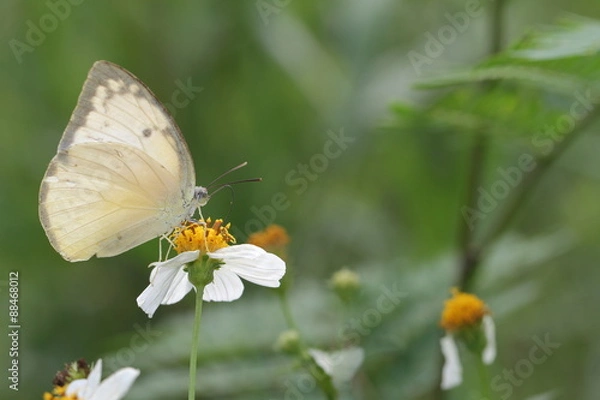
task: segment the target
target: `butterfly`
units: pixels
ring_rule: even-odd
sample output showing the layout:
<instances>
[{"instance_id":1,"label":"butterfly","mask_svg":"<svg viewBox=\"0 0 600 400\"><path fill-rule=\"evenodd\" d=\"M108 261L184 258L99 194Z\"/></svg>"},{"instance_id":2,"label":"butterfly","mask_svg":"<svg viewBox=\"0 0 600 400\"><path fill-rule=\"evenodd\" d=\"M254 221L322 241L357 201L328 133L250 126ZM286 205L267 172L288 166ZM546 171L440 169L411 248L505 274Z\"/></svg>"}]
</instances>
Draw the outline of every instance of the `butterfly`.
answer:
<instances>
[{"instance_id":1,"label":"butterfly","mask_svg":"<svg viewBox=\"0 0 600 400\"><path fill-rule=\"evenodd\" d=\"M39 195L39 217L50 243L63 258L71 262L87 260L93 256L108 257L120 254L147 241L165 234L192 217L196 210L208 203L209 195L206 187L196 186L193 160L187 145L177 125L166 109L143 82L122 67L107 61L97 61L90 70L74 111L59 143L57 153L51 161L41 183Z\"/></svg>"}]
</instances>

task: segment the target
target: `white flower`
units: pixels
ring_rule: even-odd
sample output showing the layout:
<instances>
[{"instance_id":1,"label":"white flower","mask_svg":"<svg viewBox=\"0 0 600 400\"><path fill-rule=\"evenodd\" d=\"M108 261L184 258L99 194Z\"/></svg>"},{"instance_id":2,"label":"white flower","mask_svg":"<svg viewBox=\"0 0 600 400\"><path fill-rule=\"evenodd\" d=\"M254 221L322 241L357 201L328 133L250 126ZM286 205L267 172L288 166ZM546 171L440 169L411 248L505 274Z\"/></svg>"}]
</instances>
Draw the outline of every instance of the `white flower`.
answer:
<instances>
[{"instance_id":1,"label":"white flower","mask_svg":"<svg viewBox=\"0 0 600 400\"><path fill-rule=\"evenodd\" d=\"M241 244L224 247L214 251L205 253L212 259L219 260L222 264L214 272L214 281L205 286L203 294L203 301L232 301L241 297L244 287L241 278L259 285L270 287L279 287L280 281L286 270L285 262L274 254L269 253L257 246L249 244ZM172 304L179 301L194 288L188 279L188 273L183 269L185 265L197 260L201 254L199 250L183 252L172 258L163 262L156 262L149 265L153 267L150 277L150 284L137 298L138 305L151 318L160 304Z\"/></svg>"},{"instance_id":2,"label":"white flower","mask_svg":"<svg viewBox=\"0 0 600 400\"><path fill-rule=\"evenodd\" d=\"M364 360L364 350L359 347L353 347L329 353L316 349L309 349L308 352L314 360L332 379L334 386L339 387L343 384L350 381Z\"/></svg>"},{"instance_id":3,"label":"white flower","mask_svg":"<svg viewBox=\"0 0 600 400\"><path fill-rule=\"evenodd\" d=\"M129 367L120 369L101 382L102 359L99 359L86 379L78 379L71 382L68 387L65 393L68 396L76 395L79 400L119 400L123 398L141 371Z\"/></svg>"},{"instance_id":4,"label":"white flower","mask_svg":"<svg viewBox=\"0 0 600 400\"><path fill-rule=\"evenodd\" d=\"M460 360L458 348L452 334L447 333L440 341L441 348L444 358L444 365L442 371L442 377L441 388L445 390L456 387L462 383L462 366ZM491 364L495 359L496 355L495 325L490 315L485 315L482 319L482 324L484 333L486 340L486 345L482 352L482 361L487 365Z\"/></svg>"}]
</instances>

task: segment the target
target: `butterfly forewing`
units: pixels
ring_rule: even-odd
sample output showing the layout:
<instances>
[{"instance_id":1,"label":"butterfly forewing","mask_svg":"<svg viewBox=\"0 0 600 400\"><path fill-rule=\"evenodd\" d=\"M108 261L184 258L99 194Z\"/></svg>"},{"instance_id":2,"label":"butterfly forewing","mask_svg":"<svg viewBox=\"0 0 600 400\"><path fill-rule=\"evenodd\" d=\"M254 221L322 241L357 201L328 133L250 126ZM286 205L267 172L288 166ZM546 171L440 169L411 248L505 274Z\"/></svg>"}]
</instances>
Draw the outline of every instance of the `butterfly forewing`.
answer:
<instances>
[{"instance_id":1,"label":"butterfly forewing","mask_svg":"<svg viewBox=\"0 0 600 400\"><path fill-rule=\"evenodd\" d=\"M176 125L166 110L143 83L122 68L101 60L92 67L70 121L60 142L58 152L49 165L40 190L40 218L52 245L66 259L72 261L86 260L95 255L102 257L116 255L167 232L189 216L194 190L194 172L193 163L186 144Z\"/></svg>"},{"instance_id":2,"label":"butterfly forewing","mask_svg":"<svg viewBox=\"0 0 600 400\"><path fill-rule=\"evenodd\" d=\"M106 61L97 61L90 71L70 121L59 144L59 150L84 142L105 143L123 143L140 149L171 171L177 170L182 182L187 184L188 188L194 186L195 179L193 162L185 141L176 124L165 108L145 84L121 67Z\"/></svg>"}]
</instances>

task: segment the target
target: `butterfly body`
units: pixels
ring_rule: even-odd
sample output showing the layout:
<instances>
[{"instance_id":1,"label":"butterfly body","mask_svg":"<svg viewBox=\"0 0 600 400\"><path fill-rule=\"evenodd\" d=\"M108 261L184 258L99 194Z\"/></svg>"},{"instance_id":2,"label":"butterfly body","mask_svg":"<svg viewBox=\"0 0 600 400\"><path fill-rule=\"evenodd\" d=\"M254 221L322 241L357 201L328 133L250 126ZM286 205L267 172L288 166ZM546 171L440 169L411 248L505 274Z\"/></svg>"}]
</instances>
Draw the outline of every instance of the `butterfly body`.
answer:
<instances>
[{"instance_id":1,"label":"butterfly body","mask_svg":"<svg viewBox=\"0 0 600 400\"><path fill-rule=\"evenodd\" d=\"M186 143L177 126L165 108L142 82L123 68L105 61L97 61L90 71L75 109L59 144L56 156L52 159L41 184L39 200L40 219L51 244L68 261L84 261L95 255L99 257L114 256L170 231L192 216L197 209L208 201L208 194L205 188L195 186L195 173L192 159Z\"/></svg>"}]
</instances>

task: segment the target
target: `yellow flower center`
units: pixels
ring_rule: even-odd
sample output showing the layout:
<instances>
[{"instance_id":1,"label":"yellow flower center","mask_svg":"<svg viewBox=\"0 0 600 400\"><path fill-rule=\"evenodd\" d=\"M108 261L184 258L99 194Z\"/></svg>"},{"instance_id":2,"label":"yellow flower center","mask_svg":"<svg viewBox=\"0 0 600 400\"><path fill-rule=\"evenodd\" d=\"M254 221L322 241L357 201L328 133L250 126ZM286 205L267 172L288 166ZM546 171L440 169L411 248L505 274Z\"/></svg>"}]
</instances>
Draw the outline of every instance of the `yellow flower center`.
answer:
<instances>
[{"instance_id":1,"label":"yellow flower center","mask_svg":"<svg viewBox=\"0 0 600 400\"><path fill-rule=\"evenodd\" d=\"M68 384L64 386L55 386L52 392L53 393L45 392L43 396L43 400L76 400L79 398L75 395L71 395L67 396L64 395L68 386Z\"/></svg>"},{"instance_id":2,"label":"yellow flower center","mask_svg":"<svg viewBox=\"0 0 600 400\"><path fill-rule=\"evenodd\" d=\"M229 243L235 243L235 238L230 234L228 230L232 224L223 225L223 220L217 219L213 224L210 218L203 222L188 222L185 226L175 229L171 236L175 250L179 253L198 250L202 253L213 252L221 248L229 246Z\"/></svg>"},{"instance_id":3,"label":"yellow flower center","mask_svg":"<svg viewBox=\"0 0 600 400\"><path fill-rule=\"evenodd\" d=\"M246 243L252 244L274 253L285 254L285 247L289 244L290 240L289 236L284 228L275 224L271 224L262 231L257 232L250 235Z\"/></svg>"},{"instance_id":4,"label":"yellow flower center","mask_svg":"<svg viewBox=\"0 0 600 400\"><path fill-rule=\"evenodd\" d=\"M445 301L445 305L441 318L440 325L447 331L454 331L473 326L480 323L484 315L488 314L489 312L484 302L475 295L461 292L455 288L452 291L453 297Z\"/></svg>"}]
</instances>

